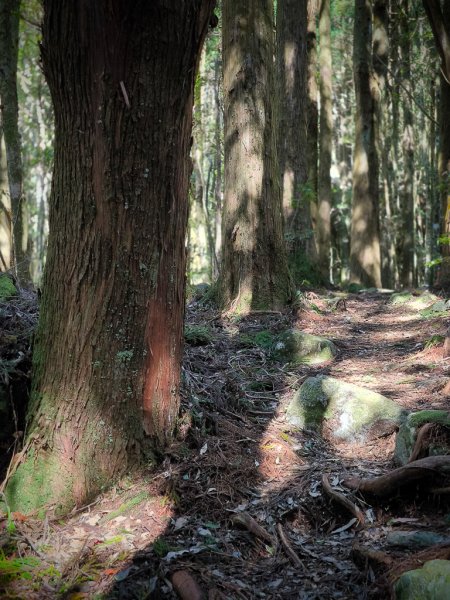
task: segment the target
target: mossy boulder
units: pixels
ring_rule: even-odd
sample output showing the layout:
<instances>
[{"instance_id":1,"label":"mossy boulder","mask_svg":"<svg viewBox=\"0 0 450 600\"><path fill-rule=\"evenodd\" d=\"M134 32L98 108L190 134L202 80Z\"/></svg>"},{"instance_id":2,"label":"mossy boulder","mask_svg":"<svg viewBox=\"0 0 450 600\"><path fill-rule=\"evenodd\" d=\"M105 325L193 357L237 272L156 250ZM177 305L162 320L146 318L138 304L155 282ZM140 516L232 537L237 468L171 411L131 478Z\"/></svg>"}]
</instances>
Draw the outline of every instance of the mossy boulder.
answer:
<instances>
[{"instance_id":1,"label":"mossy boulder","mask_svg":"<svg viewBox=\"0 0 450 600\"><path fill-rule=\"evenodd\" d=\"M329 340L325 338L313 335L297 330L288 330L277 336L274 344L273 353L273 357L277 360L288 362L294 365L305 364L319 364L327 361L333 358L337 353L336 346Z\"/></svg>"},{"instance_id":2,"label":"mossy boulder","mask_svg":"<svg viewBox=\"0 0 450 600\"><path fill-rule=\"evenodd\" d=\"M398 405L389 399L373 391L323 375L307 378L296 394L287 409L287 418L290 424L307 429L312 429L323 433L328 432L329 437L337 441L356 442L364 442L369 439L395 431L404 418L404 412Z\"/></svg>"},{"instance_id":3,"label":"mossy boulder","mask_svg":"<svg viewBox=\"0 0 450 600\"><path fill-rule=\"evenodd\" d=\"M8 275L2 274L4 275L0 275L0 301L5 300L13 296L17 296L17 290L12 281Z\"/></svg>"},{"instance_id":4,"label":"mossy boulder","mask_svg":"<svg viewBox=\"0 0 450 600\"><path fill-rule=\"evenodd\" d=\"M413 413L410 413L400 427L396 437L396 443L394 455L394 461L399 465L406 465L413 450L419 428L427 423L434 423L450 429L450 412L443 410L425 410ZM444 448L440 445L429 444L428 455L433 455L450 454L450 448Z\"/></svg>"},{"instance_id":5,"label":"mossy boulder","mask_svg":"<svg viewBox=\"0 0 450 600\"><path fill-rule=\"evenodd\" d=\"M394 587L395 596L396 600L447 600L450 596L450 561L437 559L426 562L422 568L406 572L401 575Z\"/></svg>"}]
</instances>

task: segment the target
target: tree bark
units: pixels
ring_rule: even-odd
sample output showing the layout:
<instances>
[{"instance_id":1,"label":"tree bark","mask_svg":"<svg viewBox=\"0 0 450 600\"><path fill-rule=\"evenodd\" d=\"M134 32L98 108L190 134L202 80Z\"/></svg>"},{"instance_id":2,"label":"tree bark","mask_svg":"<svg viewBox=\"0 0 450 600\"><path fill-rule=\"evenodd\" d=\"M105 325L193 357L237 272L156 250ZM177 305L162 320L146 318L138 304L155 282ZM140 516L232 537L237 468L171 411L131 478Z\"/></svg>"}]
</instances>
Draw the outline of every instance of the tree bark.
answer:
<instances>
[{"instance_id":1,"label":"tree bark","mask_svg":"<svg viewBox=\"0 0 450 600\"><path fill-rule=\"evenodd\" d=\"M354 164L353 165L353 186L350 265L351 271L351 281L369 287L381 287L381 274L378 206L378 160L376 151L374 126L375 112L373 71L371 62L372 44L371 28L372 24L371 4L366 0L355 0L354 42L353 57L356 99Z\"/></svg>"},{"instance_id":2,"label":"tree bark","mask_svg":"<svg viewBox=\"0 0 450 600\"><path fill-rule=\"evenodd\" d=\"M318 190L317 236L319 260L319 265L322 276L325 281L329 281L331 240L331 214L332 198L331 177L330 173L332 154L332 128L333 124L332 103L332 69L331 46L331 27L330 0L321 0L319 15L319 36L320 40L319 51L320 79L320 117L319 140L319 167Z\"/></svg>"},{"instance_id":3,"label":"tree bark","mask_svg":"<svg viewBox=\"0 0 450 600\"><path fill-rule=\"evenodd\" d=\"M20 0L2 0L0 8L0 101L1 117L6 153L12 224L13 248L13 264L19 285L27 286L31 285L30 268L30 256L28 242L28 229L26 205L23 190L23 179L21 145L21 139L18 124L18 113L17 73L19 34Z\"/></svg>"},{"instance_id":4,"label":"tree bark","mask_svg":"<svg viewBox=\"0 0 450 600\"><path fill-rule=\"evenodd\" d=\"M289 267L295 282L300 284L303 279L315 279L315 267L317 256L311 217L311 205L315 200L308 187L307 122L307 7L305 2L300 3L295 0L279 0L277 7L277 73L280 79L280 108L278 152L280 165L285 229L285 237L287 242Z\"/></svg>"},{"instance_id":5,"label":"tree bark","mask_svg":"<svg viewBox=\"0 0 450 600\"><path fill-rule=\"evenodd\" d=\"M273 6L270 0L237 0L223 4L224 114L225 160L222 261L219 282L219 297L222 306L233 312L243 313L256 309L278 309L286 305L292 297L291 279L288 272L282 227L281 194L276 146L276 130L275 92L273 68L274 43L273 28Z\"/></svg>"},{"instance_id":6,"label":"tree bark","mask_svg":"<svg viewBox=\"0 0 450 600\"><path fill-rule=\"evenodd\" d=\"M400 248L401 252L399 269L400 273L400 282L403 287L412 287L416 284L415 269L415 204L414 181L414 118L411 103L412 88L410 59L411 49L409 18L410 20L409 0L401 0L399 7L400 13L399 17L400 31L401 71L402 91L401 95L403 115L403 130L402 141L403 163L403 181L400 201L402 221Z\"/></svg>"},{"instance_id":7,"label":"tree bark","mask_svg":"<svg viewBox=\"0 0 450 600\"><path fill-rule=\"evenodd\" d=\"M317 64L317 44L316 21L318 9L318 0L307 0L307 87L308 91L307 100L307 142L308 164L308 188L312 198L311 208L311 212L313 228L316 228L317 222L318 175L318 91L316 78Z\"/></svg>"},{"instance_id":8,"label":"tree bark","mask_svg":"<svg viewBox=\"0 0 450 600\"><path fill-rule=\"evenodd\" d=\"M194 79L200 51L213 5L213 0L172 0L130 3L126 0L99 0L94 3L45 0L42 51L43 63L55 110L55 163L50 205L50 234L39 325L35 347L31 416L25 448L25 458L6 487L9 505L24 512L51 502L67 511L74 503L83 504L135 465L146 460L155 443L161 448L170 438L177 417L185 284L185 244Z\"/></svg>"},{"instance_id":9,"label":"tree bark","mask_svg":"<svg viewBox=\"0 0 450 600\"><path fill-rule=\"evenodd\" d=\"M0 129L0 272L9 270L11 266L12 248L12 225L10 199L7 173L6 154L1 127Z\"/></svg>"}]
</instances>

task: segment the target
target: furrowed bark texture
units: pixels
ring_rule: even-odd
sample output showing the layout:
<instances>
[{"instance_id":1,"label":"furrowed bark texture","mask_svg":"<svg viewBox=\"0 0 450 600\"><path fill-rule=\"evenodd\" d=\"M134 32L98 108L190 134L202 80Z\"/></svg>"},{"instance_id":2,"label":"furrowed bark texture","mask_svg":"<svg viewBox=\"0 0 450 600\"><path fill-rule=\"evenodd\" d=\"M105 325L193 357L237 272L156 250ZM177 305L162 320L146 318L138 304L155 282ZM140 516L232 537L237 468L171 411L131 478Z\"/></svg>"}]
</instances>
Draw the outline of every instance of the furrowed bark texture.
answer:
<instances>
[{"instance_id":1,"label":"furrowed bark texture","mask_svg":"<svg viewBox=\"0 0 450 600\"><path fill-rule=\"evenodd\" d=\"M234 312L247 312L253 309L276 309L285 305L291 298L291 283L288 271L282 228L281 193L279 182L276 137L275 91L273 73L274 38L273 31L273 8L271 0L245 0L240 2L225 2L223 6L224 113L225 151L222 270L219 280L219 293L222 306Z\"/></svg>"},{"instance_id":2,"label":"furrowed bark texture","mask_svg":"<svg viewBox=\"0 0 450 600\"><path fill-rule=\"evenodd\" d=\"M1 125L5 142L11 212L11 227L13 239L12 253L14 259L13 263L19 284L27 286L31 284L30 269L30 260L28 248L28 238L27 215L25 201L23 194L23 177L21 147L21 139L18 124L17 64L18 60L20 0L3 0L0 4L0 93Z\"/></svg>"},{"instance_id":3,"label":"furrowed bark texture","mask_svg":"<svg viewBox=\"0 0 450 600\"><path fill-rule=\"evenodd\" d=\"M330 0L321 0L319 15L319 33L320 45L319 54L320 76L320 112L319 157L318 200L317 229L317 236L320 270L325 281L329 280L331 239L331 212L332 200L331 177L330 173L332 153L332 128L333 124L332 105L332 68L331 45L331 25Z\"/></svg>"},{"instance_id":4,"label":"furrowed bark texture","mask_svg":"<svg viewBox=\"0 0 450 600\"><path fill-rule=\"evenodd\" d=\"M313 200L311 206L313 227L316 227L317 221L318 174L318 91L316 78L317 62L317 46L316 19L318 8L318 0L307 0L307 86L308 90L307 103L307 142L308 164L308 184Z\"/></svg>"},{"instance_id":5,"label":"furrowed bark texture","mask_svg":"<svg viewBox=\"0 0 450 600\"><path fill-rule=\"evenodd\" d=\"M375 140L374 121L375 116L374 87L371 59L371 3L367 0L355 0L354 44L353 57L356 99L355 134L355 143L353 173L353 188L350 259L351 281L370 287L381 287L381 275L378 206L378 163Z\"/></svg>"},{"instance_id":6,"label":"furrowed bark texture","mask_svg":"<svg viewBox=\"0 0 450 600\"><path fill-rule=\"evenodd\" d=\"M450 83L441 73L440 91L441 89L440 104L440 137L439 160L439 168L441 199L442 223L442 233L444 240L448 238L448 240L440 245L441 249L442 261L439 279L439 284L446 290L450 290ZM450 38L450 3L444 3L443 12L443 24L448 34Z\"/></svg>"},{"instance_id":7,"label":"furrowed bark texture","mask_svg":"<svg viewBox=\"0 0 450 600\"><path fill-rule=\"evenodd\" d=\"M299 283L313 271L317 256L311 217L311 205L316 201L308 185L307 120L307 9L306 2L299 3L295 0L279 0L277 8L277 73L281 79L279 92L280 102L279 137L278 152L280 165L285 227L285 237L287 244L289 266L295 282Z\"/></svg>"},{"instance_id":8,"label":"furrowed bark texture","mask_svg":"<svg viewBox=\"0 0 450 600\"><path fill-rule=\"evenodd\" d=\"M172 0L130 3L126 0L73 1L45 0L42 52L45 72L54 102L56 131L54 175L50 207L50 235L39 328L34 356L34 386L32 412L25 460L8 484L7 493L11 505L24 511L51 501L64 509L87 501L118 476L143 459L154 441L162 447L171 436L177 412L184 302L185 262L185 240L194 77L213 2L208 0Z\"/></svg>"},{"instance_id":9,"label":"furrowed bark texture","mask_svg":"<svg viewBox=\"0 0 450 600\"><path fill-rule=\"evenodd\" d=\"M6 154L2 132L0 127L0 272L8 270L11 266L12 244L12 225L10 199L8 184L6 158Z\"/></svg>"}]
</instances>

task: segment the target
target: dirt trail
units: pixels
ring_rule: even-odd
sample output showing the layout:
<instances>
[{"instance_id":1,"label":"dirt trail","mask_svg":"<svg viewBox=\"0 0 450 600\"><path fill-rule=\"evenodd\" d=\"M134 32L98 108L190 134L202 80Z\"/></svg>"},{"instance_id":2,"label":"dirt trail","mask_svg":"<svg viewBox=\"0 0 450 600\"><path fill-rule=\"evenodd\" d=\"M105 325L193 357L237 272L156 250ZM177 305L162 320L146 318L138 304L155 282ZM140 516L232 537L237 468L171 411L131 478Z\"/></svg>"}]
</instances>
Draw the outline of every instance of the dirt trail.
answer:
<instances>
[{"instance_id":1,"label":"dirt trail","mask_svg":"<svg viewBox=\"0 0 450 600\"><path fill-rule=\"evenodd\" d=\"M20 578L9 584L10 597L43 598L85 598L135 599L177 598L171 583L174 572L183 571L182 577L193 577L207 598L270 599L386 598L385 568L375 569L367 563L356 565L354 546L383 551L387 532L416 518L416 525L443 528L447 507L429 498L399 498L371 505L361 497L352 497L364 513L366 524L360 529L350 513L329 499L322 486L322 476L326 473L334 489L349 495L339 483L347 475L371 477L389 470L394 436L381 438L363 447L334 447L311 432L297 431L286 423L284 413L287 403L307 375L323 373L379 391L410 410L429 408L449 408L449 399L442 394L450 363L442 358L442 338L447 328L447 312L426 319L414 302L395 305L387 294L311 295L296 313L258 313L239 319L227 319L200 302L193 302L188 309L185 357L183 367L183 412L178 439L167 454L161 466L122 482L92 506L61 522L48 515L45 521L16 518L16 532L7 544L21 544L22 555L37 557L38 565L30 568L32 582ZM291 367L272 361L268 349L273 335L291 326L332 339L340 350L335 360L319 367ZM404 558L404 553L387 552L394 563Z\"/></svg>"}]
</instances>

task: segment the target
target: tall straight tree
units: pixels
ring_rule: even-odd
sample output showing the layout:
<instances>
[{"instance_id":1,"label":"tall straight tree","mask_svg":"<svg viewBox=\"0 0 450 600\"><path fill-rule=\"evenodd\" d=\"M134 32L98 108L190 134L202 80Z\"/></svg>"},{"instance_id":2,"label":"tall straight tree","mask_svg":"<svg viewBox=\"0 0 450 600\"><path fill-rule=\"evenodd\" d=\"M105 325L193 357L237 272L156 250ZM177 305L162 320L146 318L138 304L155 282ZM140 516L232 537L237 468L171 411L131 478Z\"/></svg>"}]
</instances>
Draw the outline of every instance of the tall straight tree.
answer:
<instances>
[{"instance_id":1,"label":"tall straight tree","mask_svg":"<svg viewBox=\"0 0 450 600\"><path fill-rule=\"evenodd\" d=\"M280 78L279 158L281 171L281 180L283 195L283 209L285 220L285 236L287 240L289 266L294 280L300 282L304 277L312 274L313 265L318 261L311 218L311 204L316 200L308 186L307 125L307 3L294 0L279 0L277 7L277 72Z\"/></svg>"},{"instance_id":2,"label":"tall straight tree","mask_svg":"<svg viewBox=\"0 0 450 600\"><path fill-rule=\"evenodd\" d=\"M372 17L371 2L367 0L355 0L354 40L353 59L356 101L355 126L355 141L353 167L353 186L350 259L351 281L363 285L381 287L381 277L378 202L378 164L374 128L375 112L373 71L372 64Z\"/></svg>"},{"instance_id":3,"label":"tall straight tree","mask_svg":"<svg viewBox=\"0 0 450 600\"><path fill-rule=\"evenodd\" d=\"M318 92L316 76L317 66L317 33L316 20L318 8L318 0L307 0L307 79L307 144L308 166L308 186L313 202L311 203L313 227L316 227L317 221L318 174Z\"/></svg>"},{"instance_id":4,"label":"tall straight tree","mask_svg":"<svg viewBox=\"0 0 450 600\"><path fill-rule=\"evenodd\" d=\"M83 503L143 459L156 441L161 447L171 435L177 414L184 301L186 219L194 80L199 54L211 13L213 0L140 0L131 4L126 0L71 1L45 0L42 51L44 67L54 106L56 128L54 173L51 197L50 232L39 327L34 355L34 384L29 429L22 461L7 486L9 504L24 512L50 501L64 508Z\"/></svg>"},{"instance_id":5,"label":"tall straight tree","mask_svg":"<svg viewBox=\"0 0 450 600\"><path fill-rule=\"evenodd\" d=\"M31 283L26 206L23 191L23 179L21 143L18 121L17 67L18 61L19 35L20 0L2 0L0 7L0 105L1 123L6 151L6 160L8 176L11 213L11 220L13 265L19 284L27 286Z\"/></svg>"},{"instance_id":6,"label":"tall straight tree","mask_svg":"<svg viewBox=\"0 0 450 600\"><path fill-rule=\"evenodd\" d=\"M415 241L414 170L414 138L412 100L411 57L410 4L409 0L400 0L399 5L400 46L401 58L400 68L402 88L401 94L403 117L402 149L403 155L403 179L401 188L400 201L402 220L400 243L400 254L399 267L400 283L405 287L412 287L415 283L415 267L414 263Z\"/></svg>"},{"instance_id":7,"label":"tall straight tree","mask_svg":"<svg viewBox=\"0 0 450 600\"><path fill-rule=\"evenodd\" d=\"M440 123L439 168L441 203L442 223L441 227L442 237L441 250L442 260L439 278L439 284L446 290L450 289L450 3L445 1L441 5L438 0L422 0L429 19L433 32L437 49L441 59L440 92Z\"/></svg>"},{"instance_id":8,"label":"tall straight tree","mask_svg":"<svg viewBox=\"0 0 450 600\"><path fill-rule=\"evenodd\" d=\"M331 239L331 214L332 196L331 177L330 173L332 156L332 68L331 45L331 19L330 8L331 0L321 0L319 12L319 54L320 76L320 115L319 138L319 163L317 229L317 236L320 270L324 280L329 280Z\"/></svg>"},{"instance_id":9,"label":"tall straight tree","mask_svg":"<svg viewBox=\"0 0 450 600\"><path fill-rule=\"evenodd\" d=\"M219 280L219 295L222 306L236 312L247 312L253 309L271 309L283 307L290 299L292 291L283 236L281 194L276 144L276 130L275 95L273 60L274 53L273 4L271 0L230 0L223 4L224 129L224 144L225 148L222 262Z\"/></svg>"}]
</instances>

